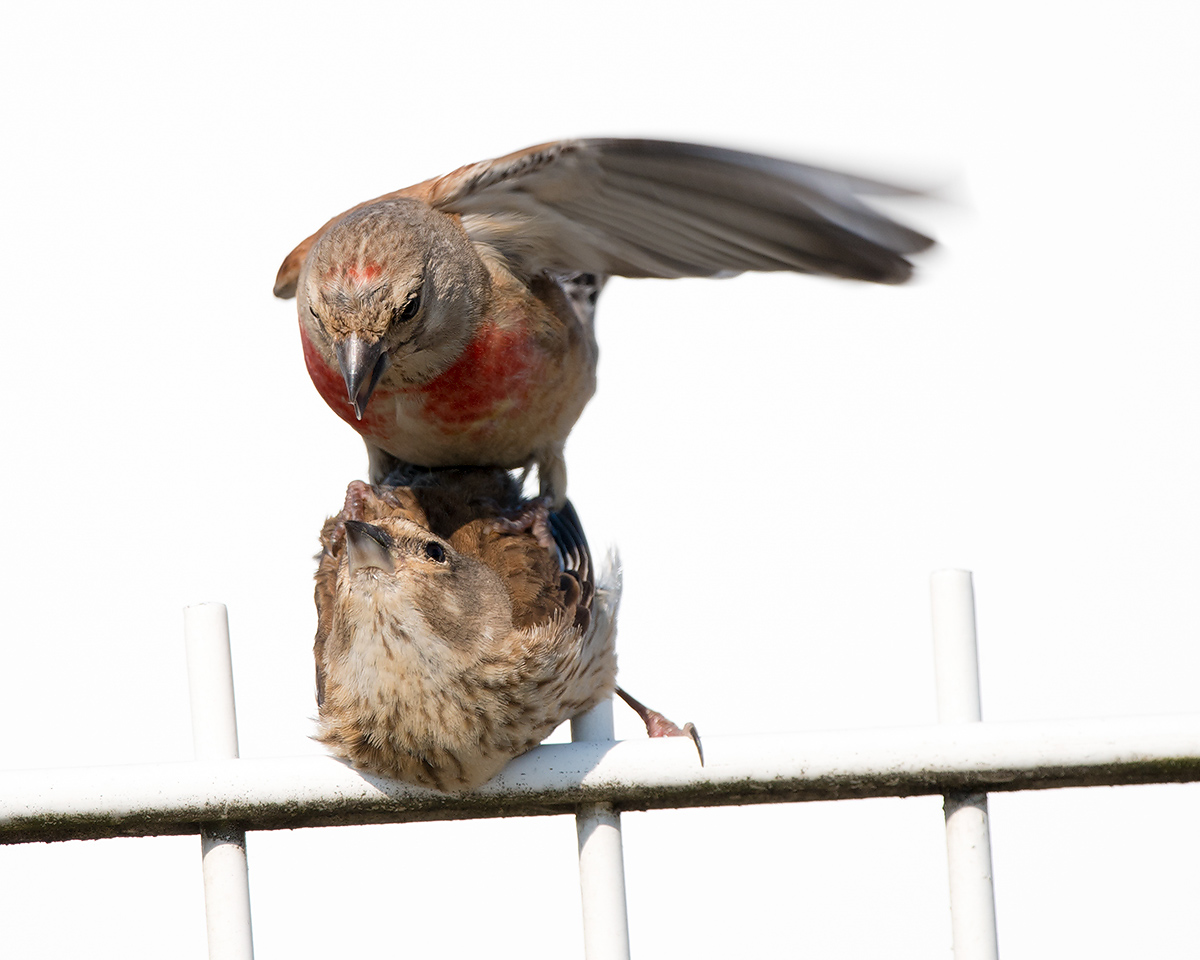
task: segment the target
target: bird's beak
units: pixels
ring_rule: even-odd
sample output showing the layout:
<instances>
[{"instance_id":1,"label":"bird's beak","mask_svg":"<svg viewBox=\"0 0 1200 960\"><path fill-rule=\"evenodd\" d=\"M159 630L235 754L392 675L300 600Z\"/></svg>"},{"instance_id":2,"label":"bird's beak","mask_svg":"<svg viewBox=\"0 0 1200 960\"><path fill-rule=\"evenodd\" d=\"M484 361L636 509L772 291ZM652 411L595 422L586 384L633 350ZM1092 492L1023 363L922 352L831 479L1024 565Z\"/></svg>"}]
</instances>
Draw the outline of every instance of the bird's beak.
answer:
<instances>
[{"instance_id":1,"label":"bird's beak","mask_svg":"<svg viewBox=\"0 0 1200 960\"><path fill-rule=\"evenodd\" d=\"M393 541L389 534L379 527L361 521L347 520L345 524L347 554L349 571L352 575L357 570L367 568L376 568L388 573L394 572L394 566L390 551Z\"/></svg>"},{"instance_id":2,"label":"bird's beak","mask_svg":"<svg viewBox=\"0 0 1200 960\"><path fill-rule=\"evenodd\" d=\"M361 420L369 400L380 378L390 363L389 353L383 348L381 339L371 345L354 333L344 339L336 342L335 347L340 369L347 388L348 400L353 404L357 418Z\"/></svg>"}]
</instances>

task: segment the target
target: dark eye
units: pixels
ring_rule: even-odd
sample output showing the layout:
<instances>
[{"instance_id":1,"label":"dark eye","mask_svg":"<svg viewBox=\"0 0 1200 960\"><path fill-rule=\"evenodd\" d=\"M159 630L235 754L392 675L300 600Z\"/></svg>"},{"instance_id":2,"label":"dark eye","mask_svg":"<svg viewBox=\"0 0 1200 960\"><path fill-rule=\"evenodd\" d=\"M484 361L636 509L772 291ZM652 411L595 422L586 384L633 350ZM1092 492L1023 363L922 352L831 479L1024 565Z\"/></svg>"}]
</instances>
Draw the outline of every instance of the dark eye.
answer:
<instances>
[{"instance_id":1,"label":"dark eye","mask_svg":"<svg viewBox=\"0 0 1200 960\"><path fill-rule=\"evenodd\" d=\"M314 319L321 320L317 312L314 307L310 304L309 310L311 314Z\"/></svg>"},{"instance_id":2,"label":"dark eye","mask_svg":"<svg viewBox=\"0 0 1200 960\"><path fill-rule=\"evenodd\" d=\"M405 322L412 319L419 312L421 302L420 293L418 292L411 297L402 308L393 309L392 322L397 323Z\"/></svg>"},{"instance_id":3,"label":"dark eye","mask_svg":"<svg viewBox=\"0 0 1200 960\"><path fill-rule=\"evenodd\" d=\"M445 562L445 551L441 544L433 541L429 541L424 546L424 552L427 558L439 563Z\"/></svg>"}]
</instances>

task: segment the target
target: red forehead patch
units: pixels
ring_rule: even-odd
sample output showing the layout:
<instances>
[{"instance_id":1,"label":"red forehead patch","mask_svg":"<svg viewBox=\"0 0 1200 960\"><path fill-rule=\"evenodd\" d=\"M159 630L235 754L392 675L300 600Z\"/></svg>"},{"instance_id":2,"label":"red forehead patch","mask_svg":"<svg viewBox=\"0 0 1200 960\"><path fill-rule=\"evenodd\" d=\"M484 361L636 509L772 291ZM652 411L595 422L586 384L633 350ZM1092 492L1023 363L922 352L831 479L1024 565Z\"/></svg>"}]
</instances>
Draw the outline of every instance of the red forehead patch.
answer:
<instances>
[{"instance_id":1,"label":"red forehead patch","mask_svg":"<svg viewBox=\"0 0 1200 960\"><path fill-rule=\"evenodd\" d=\"M368 262L360 267L350 264L335 266L326 274L326 280L341 279L352 284L360 284L374 281L382 274L382 268L380 264L373 262Z\"/></svg>"}]
</instances>

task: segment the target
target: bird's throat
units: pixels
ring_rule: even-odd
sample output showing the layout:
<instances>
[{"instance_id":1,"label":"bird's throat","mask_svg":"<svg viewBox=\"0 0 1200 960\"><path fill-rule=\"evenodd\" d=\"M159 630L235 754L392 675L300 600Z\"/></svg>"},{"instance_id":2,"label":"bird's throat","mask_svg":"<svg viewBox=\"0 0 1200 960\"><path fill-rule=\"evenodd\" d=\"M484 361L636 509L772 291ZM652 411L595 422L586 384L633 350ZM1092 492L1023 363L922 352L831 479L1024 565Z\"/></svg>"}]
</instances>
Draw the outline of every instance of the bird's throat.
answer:
<instances>
[{"instance_id":1,"label":"bird's throat","mask_svg":"<svg viewBox=\"0 0 1200 960\"><path fill-rule=\"evenodd\" d=\"M356 416L353 404L347 397L345 381L336 363L328 363L314 343L303 321L300 321L300 329L304 359L310 377L319 394L336 414L365 436L371 428L371 412L369 403L361 420Z\"/></svg>"},{"instance_id":2,"label":"bird's throat","mask_svg":"<svg viewBox=\"0 0 1200 960\"><path fill-rule=\"evenodd\" d=\"M427 383L395 391L395 396L409 400L404 403L413 418L450 434L468 431L481 423L520 415L528 410L531 394L549 359L525 327L484 322L453 364ZM365 437L385 446L389 425L380 415L382 397L394 393L380 384L360 421L347 397L344 380L335 362L326 361L302 320L300 326L304 359L310 377L319 394L338 415Z\"/></svg>"}]
</instances>

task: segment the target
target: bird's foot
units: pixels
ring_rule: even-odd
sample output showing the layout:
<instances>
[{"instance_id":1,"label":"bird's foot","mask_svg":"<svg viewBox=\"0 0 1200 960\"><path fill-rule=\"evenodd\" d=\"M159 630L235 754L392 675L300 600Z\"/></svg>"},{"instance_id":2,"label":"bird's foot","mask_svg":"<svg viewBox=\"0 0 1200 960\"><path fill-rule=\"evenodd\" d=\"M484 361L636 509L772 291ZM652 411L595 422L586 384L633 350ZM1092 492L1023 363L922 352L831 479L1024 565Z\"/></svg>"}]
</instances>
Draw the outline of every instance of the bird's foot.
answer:
<instances>
[{"instance_id":1,"label":"bird's foot","mask_svg":"<svg viewBox=\"0 0 1200 960\"><path fill-rule=\"evenodd\" d=\"M660 713L647 707L618 686L616 692L638 715L646 726L648 736L652 738L659 737L690 737L696 745L702 767L704 764L703 749L698 731L693 723L688 722L681 728Z\"/></svg>"},{"instance_id":2,"label":"bird's foot","mask_svg":"<svg viewBox=\"0 0 1200 960\"><path fill-rule=\"evenodd\" d=\"M498 517L491 521L491 528L497 532L517 533L530 532L541 546L551 552L556 551L556 544L549 522L550 500L545 497L540 497L526 503L516 515L511 517Z\"/></svg>"},{"instance_id":3,"label":"bird's foot","mask_svg":"<svg viewBox=\"0 0 1200 960\"><path fill-rule=\"evenodd\" d=\"M372 495L371 487L363 481L355 480L348 484L341 516L341 520L363 520L364 503L368 497Z\"/></svg>"},{"instance_id":4,"label":"bird's foot","mask_svg":"<svg viewBox=\"0 0 1200 960\"><path fill-rule=\"evenodd\" d=\"M384 514L386 508L398 507L400 505L391 487L374 487L361 480L356 480L348 484L342 511L339 517L339 525L348 520L368 521Z\"/></svg>"}]
</instances>

